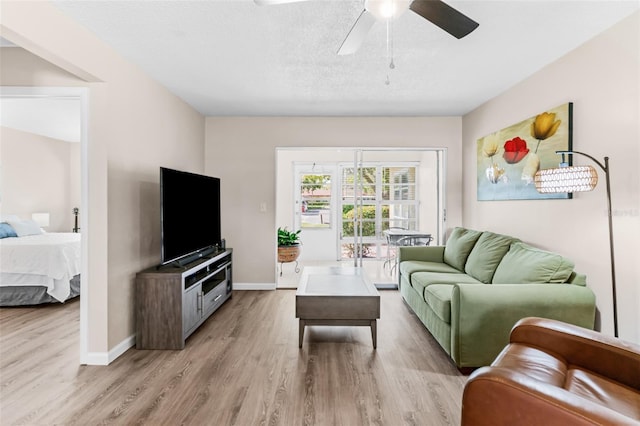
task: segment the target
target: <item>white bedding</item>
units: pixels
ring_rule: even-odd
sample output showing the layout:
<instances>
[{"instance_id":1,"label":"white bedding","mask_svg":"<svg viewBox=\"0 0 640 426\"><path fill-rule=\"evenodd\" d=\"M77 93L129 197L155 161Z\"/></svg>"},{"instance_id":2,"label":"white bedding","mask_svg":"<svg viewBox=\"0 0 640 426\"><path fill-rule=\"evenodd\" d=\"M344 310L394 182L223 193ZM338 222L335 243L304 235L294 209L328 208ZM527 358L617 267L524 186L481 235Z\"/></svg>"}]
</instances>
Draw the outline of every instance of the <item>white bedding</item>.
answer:
<instances>
[{"instance_id":1,"label":"white bedding","mask_svg":"<svg viewBox=\"0 0 640 426\"><path fill-rule=\"evenodd\" d=\"M62 303L70 296L70 280L76 275L80 274L81 262L81 234L75 233L45 233L43 234L26 236L15 238L6 238L0 239L0 286L25 286L42 285L47 287L47 293Z\"/></svg>"}]
</instances>

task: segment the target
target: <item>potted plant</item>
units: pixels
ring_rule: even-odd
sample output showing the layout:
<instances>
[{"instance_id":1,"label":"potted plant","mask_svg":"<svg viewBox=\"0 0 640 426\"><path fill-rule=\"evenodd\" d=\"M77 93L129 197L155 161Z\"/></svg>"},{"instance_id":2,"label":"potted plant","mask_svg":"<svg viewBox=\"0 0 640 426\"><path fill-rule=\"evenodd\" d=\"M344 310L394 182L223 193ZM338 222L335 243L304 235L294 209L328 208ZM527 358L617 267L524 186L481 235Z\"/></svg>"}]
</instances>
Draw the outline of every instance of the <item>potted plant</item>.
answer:
<instances>
[{"instance_id":1,"label":"potted plant","mask_svg":"<svg viewBox=\"0 0 640 426\"><path fill-rule=\"evenodd\" d=\"M300 236L301 230L293 231L289 231L286 227L284 228L279 227L277 231L278 243L278 262L284 263L296 261L300 253Z\"/></svg>"}]
</instances>

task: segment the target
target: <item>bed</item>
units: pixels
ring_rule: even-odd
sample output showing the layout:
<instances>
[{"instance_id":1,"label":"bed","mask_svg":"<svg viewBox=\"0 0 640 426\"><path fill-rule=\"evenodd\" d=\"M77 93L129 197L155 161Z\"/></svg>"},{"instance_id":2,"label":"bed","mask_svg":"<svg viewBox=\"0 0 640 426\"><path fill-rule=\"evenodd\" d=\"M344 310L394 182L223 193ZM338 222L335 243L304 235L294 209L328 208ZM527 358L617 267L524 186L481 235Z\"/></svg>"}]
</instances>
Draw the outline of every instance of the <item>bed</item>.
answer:
<instances>
[{"instance_id":1,"label":"bed","mask_svg":"<svg viewBox=\"0 0 640 426\"><path fill-rule=\"evenodd\" d=\"M25 235L0 239L0 306L12 306L33 305L47 303L62 303L79 295L80 291L81 247L81 234L75 233L41 233L36 235Z\"/></svg>"}]
</instances>

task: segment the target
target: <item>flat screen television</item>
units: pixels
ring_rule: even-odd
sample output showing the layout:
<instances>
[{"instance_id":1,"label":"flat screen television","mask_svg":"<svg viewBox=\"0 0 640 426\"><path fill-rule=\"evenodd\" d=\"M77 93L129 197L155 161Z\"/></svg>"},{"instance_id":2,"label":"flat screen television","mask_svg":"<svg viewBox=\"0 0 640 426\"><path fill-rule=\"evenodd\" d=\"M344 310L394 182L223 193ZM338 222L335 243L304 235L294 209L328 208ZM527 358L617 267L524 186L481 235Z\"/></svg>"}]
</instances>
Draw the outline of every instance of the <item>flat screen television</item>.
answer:
<instances>
[{"instance_id":1,"label":"flat screen television","mask_svg":"<svg viewBox=\"0 0 640 426\"><path fill-rule=\"evenodd\" d=\"M160 172L161 228L161 261L163 265L171 262L186 263L192 258L214 250L221 243L220 196L220 178L208 176L161 167Z\"/></svg>"}]
</instances>

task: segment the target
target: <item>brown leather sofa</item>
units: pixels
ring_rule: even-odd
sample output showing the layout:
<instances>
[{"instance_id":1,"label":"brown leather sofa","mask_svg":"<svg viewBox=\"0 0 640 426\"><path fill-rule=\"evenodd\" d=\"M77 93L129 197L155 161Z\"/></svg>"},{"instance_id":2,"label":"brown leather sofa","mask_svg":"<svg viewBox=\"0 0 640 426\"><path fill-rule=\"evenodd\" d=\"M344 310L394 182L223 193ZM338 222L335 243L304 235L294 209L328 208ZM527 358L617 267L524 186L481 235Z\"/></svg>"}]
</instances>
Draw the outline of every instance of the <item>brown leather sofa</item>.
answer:
<instances>
[{"instance_id":1,"label":"brown leather sofa","mask_svg":"<svg viewBox=\"0 0 640 426\"><path fill-rule=\"evenodd\" d=\"M510 334L510 342L490 366L475 370L469 377L464 389L462 405L462 425L519 425L567 426L572 425L640 425L640 345L629 343L597 332L554 320L538 318L525 318L516 323Z\"/></svg>"}]
</instances>

